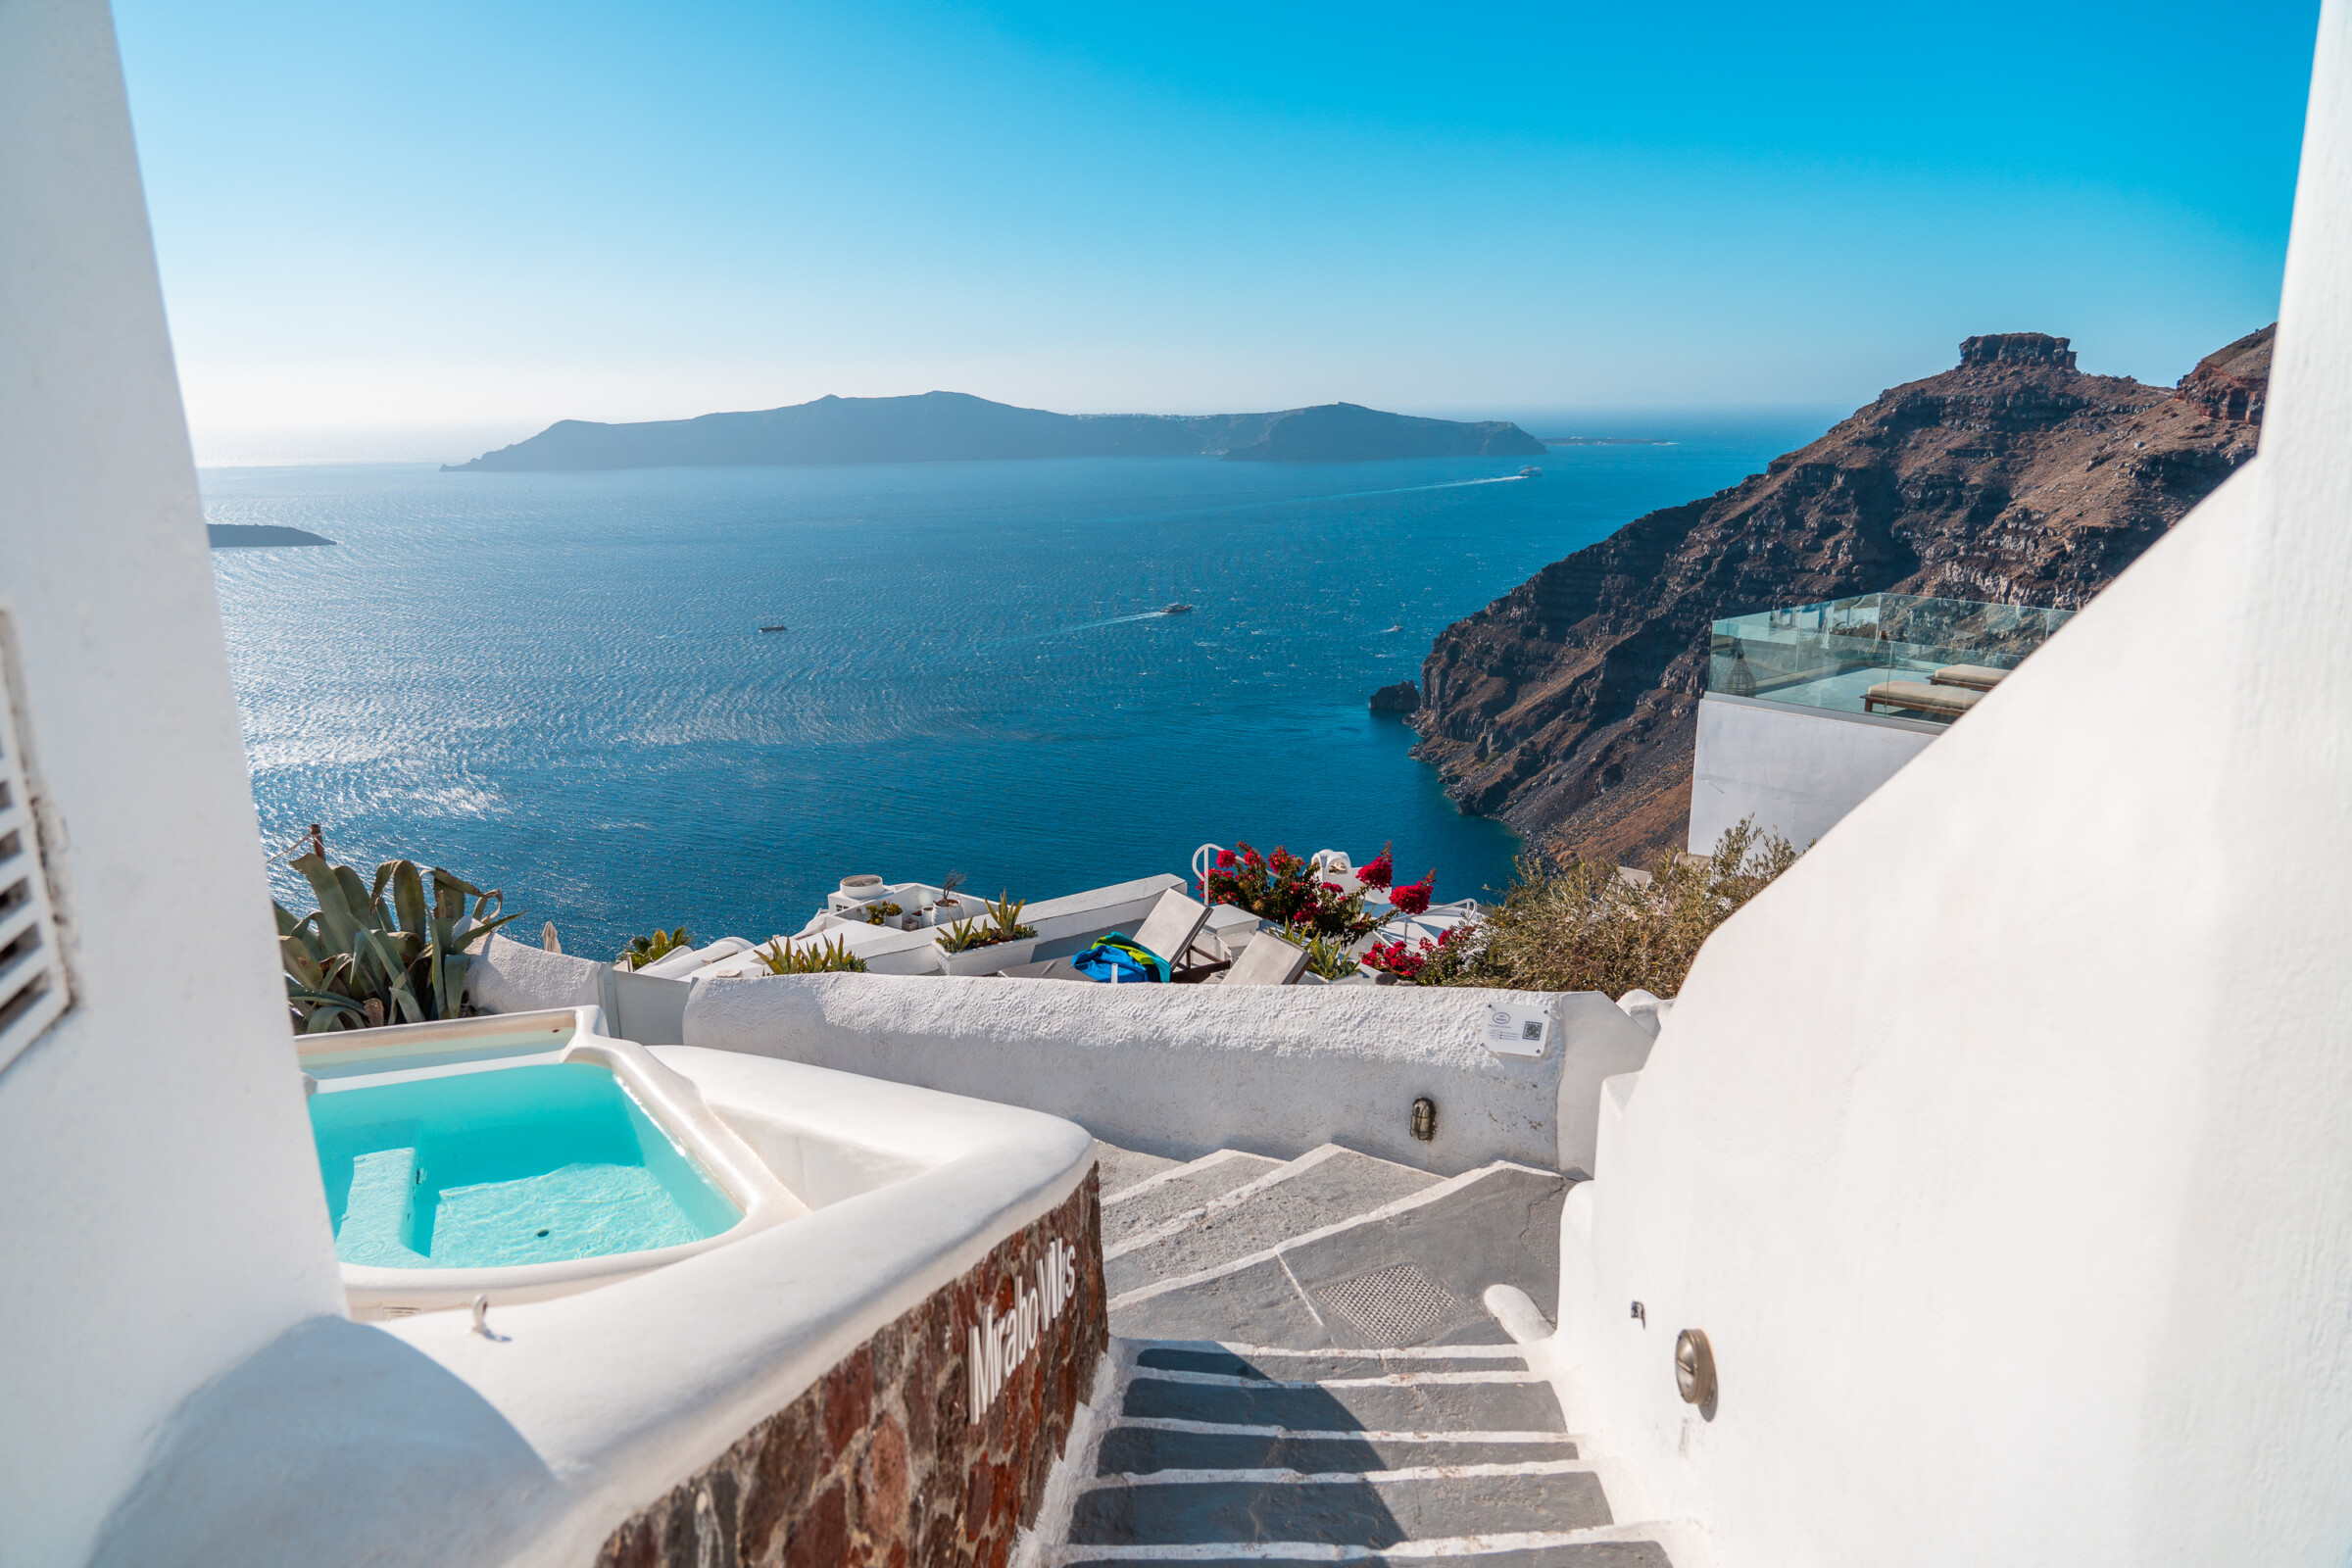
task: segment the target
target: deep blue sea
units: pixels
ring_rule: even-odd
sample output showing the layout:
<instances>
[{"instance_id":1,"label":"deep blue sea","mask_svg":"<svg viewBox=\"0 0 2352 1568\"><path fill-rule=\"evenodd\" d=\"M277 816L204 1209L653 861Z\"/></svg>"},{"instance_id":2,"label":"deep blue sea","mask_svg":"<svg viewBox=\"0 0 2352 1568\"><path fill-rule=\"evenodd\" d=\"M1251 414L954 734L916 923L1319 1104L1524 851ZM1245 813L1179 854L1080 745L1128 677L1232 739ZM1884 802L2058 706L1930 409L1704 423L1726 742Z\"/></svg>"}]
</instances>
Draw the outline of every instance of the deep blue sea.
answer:
<instances>
[{"instance_id":1,"label":"deep blue sea","mask_svg":"<svg viewBox=\"0 0 2352 1568\"><path fill-rule=\"evenodd\" d=\"M1372 689L1410 676L1442 627L1641 513L1715 491L1814 432L1780 420L1691 431L1672 445L1558 448L1525 480L1520 458L1274 466L1179 458L542 474L442 473L427 466L218 468L201 473L209 521L302 526L340 546L214 553L264 836L273 849L318 820L334 858L365 865L402 854L501 888L530 935L552 918L569 951L602 955L656 925L759 938L799 928L845 874L928 880L961 869L975 890L1041 898L1187 865L1202 841L1373 853L1392 840L1401 881L1434 865L1441 899L1503 887L1517 844L1501 825L1457 815L1401 721L1367 713ZM304 898L281 868L280 897Z\"/></svg>"}]
</instances>

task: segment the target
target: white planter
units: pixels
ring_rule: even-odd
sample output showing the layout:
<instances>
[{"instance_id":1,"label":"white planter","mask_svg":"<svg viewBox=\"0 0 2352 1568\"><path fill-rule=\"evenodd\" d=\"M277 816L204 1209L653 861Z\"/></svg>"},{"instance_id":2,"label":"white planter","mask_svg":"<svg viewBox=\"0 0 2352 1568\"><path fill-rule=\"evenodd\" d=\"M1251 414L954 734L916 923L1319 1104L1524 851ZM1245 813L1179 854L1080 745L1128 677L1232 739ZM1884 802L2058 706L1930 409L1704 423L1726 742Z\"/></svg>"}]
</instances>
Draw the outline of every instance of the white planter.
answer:
<instances>
[{"instance_id":1,"label":"white planter","mask_svg":"<svg viewBox=\"0 0 2352 1568\"><path fill-rule=\"evenodd\" d=\"M953 975L980 975L1031 961L1039 938L1026 938L950 955L944 948L935 948L941 973Z\"/></svg>"}]
</instances>

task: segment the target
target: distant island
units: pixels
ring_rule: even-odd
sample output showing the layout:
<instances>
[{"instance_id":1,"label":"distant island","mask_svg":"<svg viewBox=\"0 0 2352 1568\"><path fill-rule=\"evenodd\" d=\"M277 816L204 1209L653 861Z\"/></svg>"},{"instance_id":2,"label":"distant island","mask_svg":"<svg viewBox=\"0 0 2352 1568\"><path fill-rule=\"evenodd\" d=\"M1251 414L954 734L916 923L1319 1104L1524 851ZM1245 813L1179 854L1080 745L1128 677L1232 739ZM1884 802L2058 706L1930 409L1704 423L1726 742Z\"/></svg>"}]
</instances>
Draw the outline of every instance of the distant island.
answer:
<instances>
[{"instance_id":1,"label":"distant island","mask_svg":"<svg viewBox=\"0 0 2352 1568\"><path fill-rule=\"evenodd\" d=\"M1014 407L964 394L935 391L917 396L847 399L829 396L805 404L760 412L713 414L691 419L615 424L564 419L533 437L442 471L608 469L639 467L808 465L1090 457L1209 456L1232 462L1343 462L1458 456L1540 456L1546 447L1510 421L1460 422L1382 412L1345 403L1272 413L1205 416L1065 415Z\"/></svg>"},{"instance_id":2,"label":"distant island","mask_svg":"<svg viewBox=\"0 0 2352 1568\"><path fill-rule=\"evenodd\" d=\"M319 546L334 546L336 541L298 528L274 525L207 524L210 546L214 549L234 549Z\"/></svg>"}]
</instances>

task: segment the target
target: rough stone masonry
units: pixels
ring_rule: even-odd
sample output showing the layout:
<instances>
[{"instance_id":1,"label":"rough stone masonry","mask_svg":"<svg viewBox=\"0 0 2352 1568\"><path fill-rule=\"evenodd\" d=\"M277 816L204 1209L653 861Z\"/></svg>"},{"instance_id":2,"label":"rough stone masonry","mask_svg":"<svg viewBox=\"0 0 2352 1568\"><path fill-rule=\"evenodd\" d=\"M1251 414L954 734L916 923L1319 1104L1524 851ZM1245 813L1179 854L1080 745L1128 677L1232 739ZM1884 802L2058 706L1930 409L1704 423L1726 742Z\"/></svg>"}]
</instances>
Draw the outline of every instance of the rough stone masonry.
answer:
<instances>
[{"instance_id":1,"label":"rough stone masonry","mask_svg":"<svg viewBox=\"0 0 2352 1568\"><path fill-rule=\"evenodd\" d=\"M891 1323L782 1410L756 1426L710 1465L629 1519L607 1540L597 1561L604 1568L1004 1568L1019 1528L1031 1521L1108 1337L1102 1262L1099 1174L1091 1172L1066 1201L993 1250L977 1266ZM1075 1254L1077 1279L1066 1305L1003 1378L977 1423L970 1418L969 1332L988 1311L1001 1320L1015 1312L1058 1243Z\"/></svg>"}]
</instances>

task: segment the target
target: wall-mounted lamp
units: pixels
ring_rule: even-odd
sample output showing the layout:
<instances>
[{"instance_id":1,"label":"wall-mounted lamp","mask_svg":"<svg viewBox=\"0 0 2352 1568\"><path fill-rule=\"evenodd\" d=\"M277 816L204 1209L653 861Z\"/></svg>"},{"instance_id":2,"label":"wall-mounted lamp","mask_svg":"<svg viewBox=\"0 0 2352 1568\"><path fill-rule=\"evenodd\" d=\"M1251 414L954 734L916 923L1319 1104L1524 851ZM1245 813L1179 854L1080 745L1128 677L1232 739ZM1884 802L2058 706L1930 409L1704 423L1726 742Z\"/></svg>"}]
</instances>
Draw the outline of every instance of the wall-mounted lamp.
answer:
<instances>
[{"instance_id":1,"label":"wall-mounted lamp","mask_svg":"<svg viewBox=\"0 0 2352 1568\"><path fill-rule=\"evenodd\" d=\"M1678 1334L1674 1351L1675 1378L1680 1396L1685 1402L1702 1407L1712 1403L1717 1390L1717 1375L1709 1342L1703 1331L1690 1328Z\"/></svg>"},{"instance_id":2,"label":"wall-mounted lamp","mask_svg":"<svg viewBox=\"0 0 2352 1568\"><path fill-rule=\"evenodd\" d=\"M1434 1139L1437 1119L1437 1108L1433 1101L1425 1096L1413 1100L1410 1114L1410 1133L1414 1139L1426 1142Z\"/></svg>"}]
</instances>

